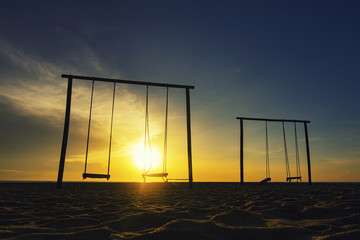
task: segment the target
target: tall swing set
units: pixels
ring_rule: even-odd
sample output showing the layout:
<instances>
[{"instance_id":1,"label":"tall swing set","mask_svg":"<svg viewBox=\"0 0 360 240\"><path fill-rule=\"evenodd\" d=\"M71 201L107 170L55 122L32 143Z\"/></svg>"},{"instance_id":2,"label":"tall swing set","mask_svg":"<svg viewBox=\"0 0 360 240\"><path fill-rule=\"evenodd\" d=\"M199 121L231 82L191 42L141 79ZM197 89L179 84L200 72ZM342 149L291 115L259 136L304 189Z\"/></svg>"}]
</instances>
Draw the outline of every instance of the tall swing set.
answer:
<instances>
[{"instance_id":1,"label":"tall swing set","mask_svg":"<svg viewBox=\"0 0 360 240\"><path fill-rule=\"evenodd\" d=\"M194 89L194 86L171 84L149 82L115 79L82 76L68 75L63 74L62 78L68 78L67 95L65 117L63 137L60 159L57 183L57 188L61 190L62 184L66 153L70 120L71 99L72 93L72 84L74 79L88 81L92 81L90 107L88 127L84 170L83 179L90 178L104 178L108 180L110 179L111 148L115 97L116 91L116 84L119 83L124 84L141 85L146 86L146 101L145 124L144 155L146 155L147 149L151 150L149 127L149 112L148 108L149 98L148 99L149 86L160 87L166 87L165 127L164 140L163 165L163 171L160 173L150 173L151 167L146 168L144 159L144 166L142 176L145 182L147 177L161 177L164 181L173 180L189 180L189 187L192 188L193 179L192 168L191 128L190 121L190 89ZM96 81L101 82L109 82L113 83L112 107L111 118L109 147L107 172L106 174L90 173L87 172L87 167L90 135L92 111L94 87ZM186 90L186 108L187 130L187 140L188 162L188 179L168 179L168 174L166 170L167 162L167 134L168 112L168 104L169 88L178 88Z\"/></svg>"},{"instance_id":2,"label":"tall swing set","mask_svg":"<svg viewBox=\"0 0 360 240\"><path fill-rule=\"evenodd\" d=\"M308 182L311 186L311 169L310 160L309 143L307 125L311 121L303 120L274 119L258 118L237 117L238 120L240 120L240 183L243 184L244 182L244 169L243 165L244 159L244 133L243 126L245 120L250 121L261 121L265 122L265 127L266 149L266 174L265 179L259 182L262 183L271 182L270 171L270 165L268 131L268 122L282 122L282 128L284 144L284 151L286 171L286 181L290 182L293 180L302 181L298 143L297 130L297 123L304 123L305 138L307 158L308 174ZM293 123L294 127L294 131L295 143L294 141L295 149L296 175L291 175L290 169L290 165L288 155L287 141L286 137L285 124L287 122Z\"/></svg>"}]
</instances>

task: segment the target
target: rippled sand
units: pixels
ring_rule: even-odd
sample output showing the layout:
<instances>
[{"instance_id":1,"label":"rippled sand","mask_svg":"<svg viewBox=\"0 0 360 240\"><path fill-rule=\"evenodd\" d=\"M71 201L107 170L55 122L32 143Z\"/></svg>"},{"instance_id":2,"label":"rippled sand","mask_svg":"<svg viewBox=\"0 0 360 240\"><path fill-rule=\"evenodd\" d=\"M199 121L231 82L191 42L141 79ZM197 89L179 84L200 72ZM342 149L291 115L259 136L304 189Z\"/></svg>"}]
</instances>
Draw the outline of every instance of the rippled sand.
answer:
<instances>
[{"instance_id":1,"label":"rippled sand","mask_svg":"<svg viewBox=\"0 0 360 240\"><path fill-rule=\"evenodd\" d=\"M0 239L187 239L350 239L360 239L360 184L334 184L316 183L311 186L304 184L271 183L263 186L248 184L241 186L237 183L194 183L194 190L189 190L187 183L64 183L62 191L56 191L54 183L0 183Z\"/></svg>"}]
</instances>

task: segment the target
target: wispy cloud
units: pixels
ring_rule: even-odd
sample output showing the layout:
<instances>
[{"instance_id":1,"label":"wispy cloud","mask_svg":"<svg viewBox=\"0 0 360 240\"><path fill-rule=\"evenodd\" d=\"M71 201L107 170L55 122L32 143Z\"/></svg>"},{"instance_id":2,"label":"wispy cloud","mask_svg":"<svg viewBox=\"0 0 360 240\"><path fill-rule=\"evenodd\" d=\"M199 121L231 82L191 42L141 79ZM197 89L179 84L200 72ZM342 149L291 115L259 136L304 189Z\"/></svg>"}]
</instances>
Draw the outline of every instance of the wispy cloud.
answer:
<instances>
[{"instance_id":1,"label":"wispy cloud","mask_svg":"<svg viewBox=\"0 0 360 240\"><path fill-rule=\"evenodd\" d=\"M22 82L22 83L16 85L10 84L3 86L0 91L0 96L4 102L9 104L13 106L18 114L27 115L45 120L49 123L58 124L61 120L64 110L63 111L64 100L62 91L60 87L53 86L49 85L45 85L33 83L26 83Z\"/></svg>"},{"instance_id":2,"label":"wispy cloud","mask_svg":"<svg viewBox=\"0 0 360 240\"><path fill-rule=\"evenodd\" d=\"M10 63L14 65L20 70L24 71L30 74L36 74L38 79L44 81L51 81L58 77L61 71L62 70L50 63L39 59L36 59L35 56L31 57L15 47L8 42L0 39L0 53L4 56L3 60L5 60Z\"/></svg>"},{"instance_id":3,"label":"wispy cloud","mask_svg":"<svg viewBox=\"0 0 360 240\"><path fill-rule=\"evenodd\" d=\"M0 173L2 173L0 177L0 180L10 180L8 179L15 180L46 180L53 179L53 175L54 177L56 173L55 171L44 170L36 171L24 171L8 169L0 169Z\"/></svg>"},{"instance_id":4,"label":"wispy cloud","mask_svg":"<svg viewBox=\"0 0 360 240\"><path fill-rule=\"evenodd\" d=\"M19 114L34 116L42 119L49 120L50 123L58 123L63 115L64 91L64 83L59 81L59 77L64 70L42 59L38 59L23 52L6 41L0 40L0 56L2 56L2 60L4 60L15 67L20 72L25 72L26 74L24 78L2 77L2 86L0 89L0 100L14 107Z\"/></svg>"},{"instance_id":5,"label":"wispy cloud","mask_svg":"<svg viewBox=\"0 0 360 240\"><path fill-rule=\"evenodd\" d=\"M352 159L345 159L331 158L327 158L323 160L326 161L326 164L333 165L345 165L349 166L350 165L354 166L359 165L360 167L360 159L356 158Z\"/></svg>"},{"instance_id":6,"label":"wispy cloud","mask_svg":"<svg viewBox=\"0 0 360 240\"><path fill-rule=\"evenodd\" d=\"M340 180L345 179L353 174L352 173L349 169L345 169L343 170L342 170L336 173L335 175L335 179Z\"/></svg>"},{"instance_id":7,"label":"wispy cloud","mask_svg":"<svg viewBox=\"0 0 360 240\"><path fill-rule=\"evenodd\" d=\"M26 73L21 78L17 74L13 74L18 77L1 76L0 100L14 108L14 111L18 114L25 115L43 120L47 123L55 125L61 124L63 120L64 112L66 89L66 82L60 78L61 74L66 73L78 74L78 71L71 66L60 66L52 63L38 56L32 55L23 51L6 41L0 39L0 59L13 66L20 72ZM83 61L88 61L88 65L92 70L92 72L102 72L106 67L102 66L99 59L91 49L84 47L81 54L86 56ZM88 97L79 93L89 92L89 86L79 85L74 97L78 99L87 106L89 101ZM75 112L74 119L81 118L81 112ZM108 93L104 93L99 99L103 98ZM130 97L131 94L127 93L126 96Z\"/></svg>"},{"instance_id":8,"label":"wispy cloud","mask_svg":"<svg viewBox=\"0 0 360 240\"><path fill-rule=\"evenodd\" d=\"M9 169L0 169L0 172L11 173L20 173L24 171Z\"/></svg>"},{"instance_id":9,"label":"wispy cloud","mask_svg":"<svg viewBox=\"0 0 360 240\"><path fill-rule=\"evenodd\" d=\"M349 155L352 156L359 156L360 158L360 151L352 151L354 152L350 152ZM359 159L359 161L360 161L360 160Z\"/></svg>"}]
</instances>

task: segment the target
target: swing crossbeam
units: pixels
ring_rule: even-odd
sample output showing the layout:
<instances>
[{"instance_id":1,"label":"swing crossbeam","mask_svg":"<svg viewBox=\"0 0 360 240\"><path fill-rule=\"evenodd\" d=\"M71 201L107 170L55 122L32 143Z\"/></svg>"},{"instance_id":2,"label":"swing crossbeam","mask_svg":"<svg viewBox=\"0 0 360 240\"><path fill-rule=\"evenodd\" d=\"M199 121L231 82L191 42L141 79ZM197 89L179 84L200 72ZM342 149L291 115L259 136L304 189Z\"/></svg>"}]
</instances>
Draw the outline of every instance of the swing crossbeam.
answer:
<instances>
[{"instance_id":1,"label":"swing crossbeam","mask_svg":"<svg viewBox=\"0 0 360 240\"><path fill-rule=\"evenodd\" d=\"M81 76L73 75L61 74L62 78L72 79L83 80L95 81L106 82L110 82L115 83L113 82L119 83L135 85L152 86L159 87L163 87L188 89L192 89L196 88L194 86L186 85L173 84L161 83L150 82L140 81L130 80L118 79L114 79L95 77Z\"/></svg>"},{"instance_id":2,"label":"swing crossbeam","mask_svg":"<svg viewBox=\"0 0 360 240\"><path fill-rule=\"evenodd\" d=\"M282 119L276 119L260 118L254 118L242 117L238 117L235 119L242 120L246 120L259 121L276 122L293 122L306 123L310 123L310 121L306 120L298 120Z\"/></svg>"},{"instance_id":3,"label":"swing crossbeam","mask_svg":"<svg viewBox=\"0 0 360 240\"><path fill-rule=\"evenodd\" d=\"M109 180L110 179L110 175L108 174L99 174L87 173L83 173L83 179L90 178L105 178Z\"/></svg>"}]
</instances>

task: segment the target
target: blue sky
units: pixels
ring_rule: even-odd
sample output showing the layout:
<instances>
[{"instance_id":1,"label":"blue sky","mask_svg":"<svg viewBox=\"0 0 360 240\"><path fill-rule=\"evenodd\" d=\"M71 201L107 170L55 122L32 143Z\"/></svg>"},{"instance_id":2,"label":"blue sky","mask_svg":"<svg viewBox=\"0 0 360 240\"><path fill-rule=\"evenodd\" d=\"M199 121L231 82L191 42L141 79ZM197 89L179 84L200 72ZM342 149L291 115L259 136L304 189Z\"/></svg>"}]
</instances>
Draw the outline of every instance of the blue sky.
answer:
<instances>
[{"instance_id":1,"label":"blue sky","mask_svg":"<svg viewBox=\"0 0 360 240\"><path fill-rule=\"evenodd\" d=\"M61 73L194 85L196 89L192 93L192 115L195 180L208 181L221 164L230 177L223 180L238 180L238 152L238 127L237 116L298 119L310 120L309 130L313 168L313 181L360 181L360 159L359 67L360 59L359 3L355 1L100 1L2 1L0 16L0 100L1 109L0 169L3 180L28 179L54 180L56 176L64 115L66 84ZM254 138L263 139L262 125L249 124L249 136L254 129ZM204 173L200 170L207 162L209 166ZM255 142L249 149L257 149ZM258 165L262 169L266 166Z\"/></svg>"}]
</instances>

